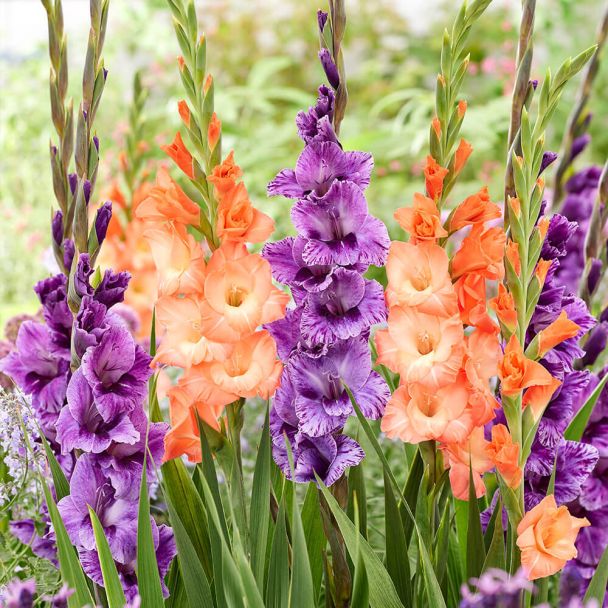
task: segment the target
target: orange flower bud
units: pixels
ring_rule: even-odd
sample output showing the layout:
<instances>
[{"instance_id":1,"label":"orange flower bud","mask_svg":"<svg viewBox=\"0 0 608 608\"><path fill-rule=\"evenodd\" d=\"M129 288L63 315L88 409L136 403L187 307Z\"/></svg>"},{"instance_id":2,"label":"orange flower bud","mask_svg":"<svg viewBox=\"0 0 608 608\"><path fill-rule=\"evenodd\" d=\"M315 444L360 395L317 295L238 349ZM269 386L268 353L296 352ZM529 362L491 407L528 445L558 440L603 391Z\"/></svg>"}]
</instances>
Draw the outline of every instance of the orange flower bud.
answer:
<instances>
[{"instance_id":1,"label":"orange flower bud","mask_svg":"<svg viewBox=\"0 0 608 608\"><path fill-rule=\"evenodd\" d=\"M186 101L181 99L178 103L178 111L181 118L185 125L188 127L190 126L190 111Z\"/></svg>"},{"instance_id":2,"label":"orange flower bud","mask_svg":"<svg viewBox=\"0 0 608 608\"><path fill-rule=\"evenodd\" d=\"M211 86L213 82L213 78L211 74L208 74L203 87L203 92L206 94Z\"/></svg>"},{"instance_id":3,"label":"orange flower bud","mask_svg":"<svg viewBox=\"0 0 608 608\"><path fill-rule=\"evenodd\" d=\"M178 131L171 145L161 146L161 148L178 166L190 179L194 179L193 161L192 156L186 147Z\"/></svg>"},{"instance_id":4,"label":"orange flower bud","mask_svg":"<svg viewBox=\"0 0 608 608\"><path fill-rule=\"evenodd\" d=\"M184 72L183 71L185 67L185 61L183 56L181 55L180 54L177 58L177 61L180 72Z\"/></svg>"},{"instance_id":5,"label":"orange flower bud","mask_svg":"<svg viewBox=\"0 0 608 608\"><path fill-rule=\"evenodd\" d=\"M502 283L498 283L498 295L489 301L489 307L493 309L502 325L506 327L510 332L514 332L517 326L517 314L512 294L508 292Z\"/></svg>"},{"instance_id":6,"label":"orange flower bud","mask_svg":"<svg viewBox=\"0 0 608 608\"><path fill-rule=\"evenodd\" d=\"M426 188L428 196L435 200L440 199L443 188L443 182L445 177L448 173L448 170L440 166L432 156L428 155L426 159L426 165L424 169Z\"/></svg>"},{"instance_id":7,"label":"orange flower bud","mask_svg":"<svg viewBox=\"0 0 608 608\"><path fill-rule=\"evenodd\" d=\"M540 190L543 190L545 185L545 182L543 178L541 177L539 177L536 182L537 185Z\"/></svg>"},{"instance_id":8,"label":"orange flower bud","mask_svg":"<svg viewBox=\"0 0 608 608\"><path fill-rule=\"evenodd\" d=\"M519 253L519 245L510 239L507 244L506 250L505 254L507 259L510 263L518 277L521 273L521 263Z\"/></svg>"},{"instance_id":9,"label":"orange flower bud","mask_svg":"<svg viewBox=\"0 0 608 608\"><path fill-rule=\"evenodd\" d=\"M467 108L467 102L464 100L460 100L458 103L458 107L457 114L461 120L464 116L466 112Z\"/></svg>"},{"instance_id":10,"label":"orange flower bud","mask_svg":"<svg viewBox=\"0 0 608 608\"><path fill-rule=\"evenodd\" d=\"M208 128L208 141L210 150L214 150L219 140L221 133L221 122L218 118L215 112L213 112Z\"/></svg>"},{"instance_id":11,"label":"orange flower bud","mask_svg":"<svg viewBox=\"0 0 608 608\"><path fill-rule=\"evenodd\" d=\"M539 357L543 357L546 353L565 340L575 337L581 329L579 325L569 319L565 310L562 310L558 318L547 327L539 332L538 336L539 342Z\"/></svg>"},{"instance_id":12,"label":"orange flower bud","mask_svg":"<svg viewBox=\"0 0 608 608\"><path fill-rule=\"evenodd\" d=\"M441 139L441 125L440 121L437 116L435 116L432 121L432 127L437 137L437 139Z\"/></svg>"},{"instance_id":13,"label":"orange flower bud","mask_svg":"<svg viewBox=\"0 0 608 608\"><path fill-rule=\"evenodd\" d=\"M523 472L519 464L519 444L513 443L512 438L506 426L502 424L498 424L492 427L491 436L491 441L486 447L486 453L495 466L497 470L510 488L517 488L521 481Z\"/></svg>"},{"instance_id":14,"label":"orange flower bud","mask_svg":"<svg viewBox=\"0 0 608 608\"><path fill-rule=\"evenodd\" d=\"M519 199L516 197L508 197L508 201L509 207L516 217L519 218L521 217L521 205Z\"/></svg>"},{"instance_id":15,"label":"orange flower bud","mask_svg":"<svg viewBox=\"0 0 608 608\"><path fill-rule=\"evenodd\" d=\"M473 149L469 142L464 139L461 139L458 147L455 153L455 158L454 171L457 175L462 169L466 163L473 150Z\"/></svg>"},{"instance_id":16,"label":"orange flower bud","mask_svg":"<svg viewBox=\"0 0 608 608\"><path fill-rule=\"evenodd\" d=\"M549 227L550 221L548 217L544 216L539 220L538 225L539 234L544 241Z\"/></svg>"},{"instance_id":17,"label":"orange flower bud","mask_svg":"<svg viewBox=\"0 0 608 608\"><path fill-rule=\"evenodd\" d=\"M535 275L540 283L541 289L543 285L544 285L548 271L552 264L552 260L546 260L540 259L537 264L535 271Z\"/></svg>"}]
</instances>

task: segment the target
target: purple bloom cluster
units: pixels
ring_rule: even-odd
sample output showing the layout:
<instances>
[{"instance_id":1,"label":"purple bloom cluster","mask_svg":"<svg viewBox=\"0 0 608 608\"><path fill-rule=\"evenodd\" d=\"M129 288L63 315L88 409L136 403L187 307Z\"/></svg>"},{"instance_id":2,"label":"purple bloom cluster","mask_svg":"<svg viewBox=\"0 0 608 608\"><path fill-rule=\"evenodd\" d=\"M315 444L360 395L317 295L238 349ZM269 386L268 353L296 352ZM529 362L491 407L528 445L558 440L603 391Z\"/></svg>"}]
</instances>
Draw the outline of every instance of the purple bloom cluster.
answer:
<instances>
[{"instance_id":1,"label":"purple bloom cluster","mask_svg":"<svg viewBox=\"0 0 608 608\"><path fill-rule=\"evenodd\" d=\"M316 105L298 114L296 121L299 135L306 144L294 168L282 170L268 186L268 193L295 199L290 215L299 235L266 245L263 255L271 264L274 278L291 289L295 304L284 319L271 323L267 328L276 340L280 357L285 363L281 384L275 396L271 417L274 459L286 475L292 478L284 438L289 438L294 458L295 480L301 482L313 481L315 472L327 486L333 484L348 467L359 463L365 454L357 442L342 433L345 422L354 412L345 386L349 387L364 415L372 419L380 418L390 394L387 385L372 368L368 339L371 326L386 321L386 309L381 285L363 276L369 265L384 265L390 241L384 223L369 214L364 192L369 183L373 162L371 155L361 152L347 152L342 149L332 125L335 97L331 88L321 85ZM321 56L324 67L328 71L328 57Z\"/></svg>"},{"instance_id":2,"label":"purple bloom cluster","mask_svg":"<svg viewBox=\"0 0 608 608\"><path fill-rule=\"evenodd\" d=\"M61 273L37 283L35 289L43 308L45 323L26 321L21 325L14 350L0 363L1 367L32 400L32 409L70 481L70 494L58 502L58 506L71 540L78 550L85 571L96 583L103 584L88 508L92 507L102 523L128 599L136 598L137 510L146 443L154 461L161 462L167 424L149 423L143 408L152 359L134 339L121 315L111 309L123 300L130 276L107 270L95 289L89 280L93 270L88 254L80 254L74 276L74 290L81 304L75 317L68 306L68 279ZM171 529L151 521L160 574L163 578L176 551ZM14 526L13 533L49 557L49 547L36 534L33 522L25 520ZM154 467L150 464L149 480L153 483Z\"/></svg>"},{"instance_id":3,"label":"purple bloom cluster","mask_svg":"<svg viewBox=\"0 0 608 608\"><path fill-rule=\"evenodd\" d=\"M462 586L460 608L520 608L523 591L533 591L534 585L527 578L525 574L521 569L513 575L499 569L490 569L477 579L472 579L473 591L466 584Z\"/></svg>"}]
</instances>

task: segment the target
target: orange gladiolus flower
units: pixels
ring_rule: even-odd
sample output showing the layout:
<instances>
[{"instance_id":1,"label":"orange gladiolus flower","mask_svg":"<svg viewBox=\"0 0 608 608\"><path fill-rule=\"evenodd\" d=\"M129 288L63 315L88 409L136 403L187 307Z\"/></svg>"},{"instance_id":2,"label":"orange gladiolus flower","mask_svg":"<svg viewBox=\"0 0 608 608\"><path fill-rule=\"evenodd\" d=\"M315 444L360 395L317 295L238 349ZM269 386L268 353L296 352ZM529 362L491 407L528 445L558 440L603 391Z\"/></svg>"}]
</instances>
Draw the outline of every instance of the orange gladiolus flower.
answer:
<instances>
[{"instance_id":1,"label":"orange gladiolus flower","mask_svg":"<svg viewBox=\"0 0 608 608\"><path fill-rule=\"evenodd\" d=\"M465 387L459 384L446 386L436 390L430 390L425 386L416 383L400 386L387 404L380 428L391 438L397 438L410 443L417 443L427 440L436 440L444 442L464 441L473 429L473 423L467 407L469 394Z\"/></svg>"},{"instance_id":2,"label":"orange gladiolus flower","mask_svg":"<svg viewBox=\"0 0 608 608\"><path fill-rule=\"evenodd\" d=\"M167 170L161 167L158 171L155 185L150 190L147 197L138 205L135 211L136 217L147 222L159 223L164 222L174 222L182 224L198 226L200 222L200 207L186 195L176 182L172 179Z\"/></svg>"},{"instance_id":3,"label":"orange gladiolus flower","mask_svg":"<svg viewBox=\"0 0 608 608\"><path fill-rule=\"evenodd\" d=\"M508 199L508 206L516 217L519 218L521 215L521 204L518 198L509 196Z\"/></svg>"},{"instance_id":4,"label":"orange gladiolus flower","mask_svg":"<svg viewBox=\"0 0 608 608\"><path fill-rule=\"evenodd\" d=\"M206 334L210 339L222 342L237 342L243 335L252 333L259 325L271 322L284 316L286 306L290 299L289 295L273 285L269 263L257 254L250 254L242 243L231 247L223 245L214 252L208 264L204 287L203 320L207 329Z\"/></svg>"},{"instance_id":5,"label":"orange gladiolus flower","mask_svg":"<svg viewBox=\"0 0 608 608\"><path fill-rule=\"evenodd\" d=\"M215 112L213 112L208 128L208 141L210 150L214 150L219 140L221 133L221 122L218 118Z\"/></svg>"},{"instance_id":6,"label":"orange gladiolus flower","mask_svg":"<svg viewBox=\"0 0 608 608\"><path fill-rule=\"evenodd\" d=\"M495 311L498 318L502 325L512 333L517 329L517 315L512 294L508 292L502 283L498 283L498 295L489 301L489 306Z\"/></svg>"},{"instance_id":7,"label":"orange gladiolus flower","mask_svg":"<svg viewBox=\"0 0 608 608\"><path fill-rule=\"evenodd\" d=\"M547 274L553 262L552 260L547 260L539 259L536 266L535 271L535 275L539 283L541 288L543 287L546 279Z\"/></svg>"},{"instance_id":8,"label":"orange gladiolus flower","mask_svg":"<svg viewBox=\"0 0 608 608\"><path fill-rule=\"evenodd\" d=\"M194 178L193 160L192 156L186 147L182 139L180 132L177 132L173 141L170 145L161 146L161 148L178 166L190 179Z\"/></svg>"},{"instance_id":9,"label":"orange gladiolus flower","mask_svg":"<svg viewBox=\"0 0 608 608\"><path fill-rule=\"evenodd\" d=\"M450 232L454 232L466 226L481 223L501 217L501 212L500 207L491 201L489 195L487 187L483 187L479 192L466 198L455 210L450 220L449 227Z\"/></svg>"},{"instance_id":10,"label":"orange gladiolus flower","mask_svg":"<svg viewBox=\"0 0 608 608\"><path fill-rule=\"evenodd\" d=\"M203 290L205 275L205 264L201 245L179 224L168 229L152 228L147 229L145 235L149 241L158 273L159 282L158 289L160 295L166 295L199 293Z\"/></svg>"},{"instance_id":11,"label":"orange gladiolus flower","mask_svg":"<svg viewBox=\"0 0 608 608\"><path fill-rule=\"evenodd\" d=\"M442 131L441 127L441 123L438 117L435 116L432 120L432 123L431 123L433 130L437 136L437 140L441 138L441 131Z\"/></svg>"},{"instance_id":12,"label":"orange gladiolus flower","mask_svg":"<svg viewBox=\"0 0 608 608\"><path fill-rule=\"evenodd\" d=\"M271 218L254 207L251 203L244 183L240 182L220 196L220 203L218 207L217 226L217 234L222 241L238 241L256 243L265 241L274 231L274 222Z\"/></svg>"},{"instance_id":13,"label":"orange gladiolus flower","mask_svg":"<svg viewBox=\"0 0 608 608\"><path fill-rule=\"evenodd\" d=\"M521 481L523 473L522 469L519 465L519 454L520 448L519 444L513 443L510 433L506 426L502 424L493 425L491 433L492 440L486 447L487 454L506 483L511 488L517 488Z\"/></svg>"},{"instance_id":14,"label":"orange gladiolus flower","mask_svg":"<svg viewBox=\"0 0 608 608\"><path fill-rule=\"evenodd\" d=\"M539 332L538 336L539 344L539 350L538 355L541 359L546 353L557 345L566 340L575 337L581 329L579 325L569 319L565 310L562 310L558 318L547 327Z\"/></svg>"},{"instance_id":15,"label":"orange gladiolus flower","mask_svg":"<svg viewBox=\"0 0 608 608\"><path fill-rule=\"evenodd\" d=\"M538 221L538 225L537 227L541 237L544 240L548 231L550 223L550 219L546 216L544 216Z\"/></svg>"},{"instance_id":16,"label":"orange gladiolus flower","mask_svg":"<svg viewBox=\"0 0 608 608\"><path fill-rule=\"evenodd\" d=\"M517 530L518 535L517 544L521 551L521 562L524 570L529 580L534 580L552 575L561 570L567 562L577 556L577 551L575 543L579 530L584 527L590 526L590 522L585 518L573 517L565 505L558 507L552 494L544 498L536 507L527 512L519 524Z\"/></svg>"},{"instance_id":17,"label":"orange gladiolus flower","mask_svg":"<svg viewBox=\"0 0 608 608\"><path fill-rule=\"evenodd\" d=\"M447 443L444 449L447 456L447 463L450 467L449 476L453 494L457 498L461 500L469 500L469 479L471 470L475 489L475 494L478 499L485 494L486 490L482 477L483 473L490 471L494 466L486 452L487 442L484 437L484 431L482 427L476 427L467 439L459 443Z\"/></svg>"},{"instance_id":18,"label":"orange gladiolus flower","mask_svg":"<svg viewBox=\"0 0 608 608\"><path fill-rule=\"evenodd\" d=\"M415 307L420 311L428 314L449 317L457 313L457 300L448 270L449 262L447 254L443 248L429 242L423 242L416 244L393 241L390 246L386 267L388 282L386 297L389 307L398 305Z\"/></svg>"},{"instance_id":19,"label":"orange gladiolus flower","mask_svg":"<svg viewBox=\"0 0 608 608\"><path fill-rule=\"evenodd\" d=\"M428 155L426 159L426 165L424 170L426 190L429 197L434 200L440 198L443 188L443 183L444 179L448 173L448 170L440 166L432 156Z\"/></svg>"},{"instance_id":20,"label":"orange gladiolus flower","mask_svg":"<svg viewBox=\"0 0 608 608\"><path fill-rule=\"evenodd\" d=\"M458 174L464 167L467 161L473 150L473 149L470 143L464 139L461 139L458 147L455 153L454 170L455 174Z\"/></svg>"},{"instance_id":21,"label":"orange gladiolus flower","mask_svg":"<svg viewBox=\"0 0 608 608\"><path fill-rule=\"evenodd\" d=\"M241 177L242 172L239 166L234 163L234 152L230 150L230 152L221 164L214 167L212 173L207 177L207 181L213 184L218 198L223 196L234 187L237 179Z\"/></svg>"},{"instance_id":22,"label":"orange gladiolus flower","mask_svg":"<svg viewBox=\"0 0 608 608\"><path fill-rule=\"evenodd\" d=\"M457 295L459 312L463 324L478 327L485 331L490 332L495 331L496 326L488 314L486 307L486 280L482 275L472 273L461 276L453 285Z\"/></svg>"},{"instance_id":23,"label":"orange gladiolus flower","mask_svg":"<svg viewBox=\"0 0 608 608\"><path fill-rule=\"evenodd\" d=\"M512 335L505 350L503 359L499 367L499 373L502 383L502 393L507 396L516 396L526 389L521 405L531 405L534 419L538 421L551 397L561 382L553 377L541 364L526 357L516 335Z\"/></svg>"},{"instance_id":24,"label":"orange gladiolus flower","mask_svg":"<svg viewBox=\"0 0 608 608\"><path fill-rule=\"evenodd\" d=\"M191 296L179 297L173 296L163 296L156 303L156 321L164 331L162 339L153 362L173 366L188 368L203 361L222 360L228 356L232 349L232 345L213 342L206 337L201 307L202 301L198 296Z\"/></svg>"},{"instance_id":25,"label":"orange gladiolus flower","mask_svg":"<svg viewBox=\"0 0 608 608\"><path fill-rule=\"evenodd\" d=\"M504 273L503 259L506 236L502 228L496 227L484 229L483 224L474 224L470 233L463 241L461 248L457 251L452 260L452 278L456 279L465 274L475 273L491 280L503 279Z\"/></svg>"},{"instance_id":26,"label":"orange gladiolus flower","mask_svg":"<svg viewBox=\"0 0 608 608\"><path fill-rule=\"evenodd\" d=\"M519 245L513 241L509 240L506 247L505 255L507 259L514 271L518 277L521 273L521 264L519 252Z\"/></svg>"},{"instance_id":27,"label":"orange gladiolus flower","mask_svg":"<svg viewBox=\"0 0 608 608\"><path fill-rule=\"evenodd\" d=\"M415 244L421 241L434 241L438 238L446 237L448 234L442 226L438 208L433 200L419 193L415 193L412 207L406 207L398 209L394 215L400 226L410 234L410 242Z\"/></svg>"},{"instance_id":28,"label":"orange gladiolus flower","mask_svg":"<svg viewBox=\"0 0 608 608\"><path fill-rule=\"evenodd\" d=\"M185 125L188 127L190 126L190 112L188 104L185 100L180 100L178 103L178 111L181 118Z\"/></svg>"},{"instance_id":29,"label":"orange gladiolus flower","mask_svg":"<svg viewBox=\"0 0 608 608\"><path fill-rule=\"evenodd\" d=\"M464 335L462 324L458 316L444 318L419 312L412 308L393 307L389 312L388 329L377 331L376 336L376 344L378 352L378 362L401 374L403 380L409 383L418 382L437 388L454 382L463 359L464 349L463 343Z\"/></svg>"}]
</instances>

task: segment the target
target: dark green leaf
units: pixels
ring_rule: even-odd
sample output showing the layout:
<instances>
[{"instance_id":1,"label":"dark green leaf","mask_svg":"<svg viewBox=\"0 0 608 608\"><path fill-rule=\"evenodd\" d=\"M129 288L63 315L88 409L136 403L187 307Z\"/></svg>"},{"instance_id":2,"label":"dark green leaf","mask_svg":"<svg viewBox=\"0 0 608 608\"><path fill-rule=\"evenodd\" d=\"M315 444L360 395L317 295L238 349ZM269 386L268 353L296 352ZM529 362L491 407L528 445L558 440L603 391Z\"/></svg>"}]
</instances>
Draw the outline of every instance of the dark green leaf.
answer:
<instances>
[{"instance_id":1,"label":"dark green leaf","mask_svg":"<svg viewBox=\"0 0 608 608\"><path fill-rule=\"evenodd\" d=\"M348 476L348 490L349 492L347 513L353 522L354 520L354 505L355 497L359 510L359 529L363 537L367 539L367 500L365 484L363 462L357 466L351 467Z\"/></svg>"},{"instance_id":2,"label":"dark green leaf","mask_svg":"<svg viewBox=\"0 0 608 608\"><path fill-rule=\"evenodd\" d=\"M295 608L302 606L315 606L315 595L312 575L305 534L300 511L296 500L294 500L292 512L292 519L291 523L292 535L292 573L289 594L289 606Z\"/></svg>"},{"instance_id":3,"label":"dark green leaf","mask_svg":"<svg viewBox=\"0 0 608 608\"><path fill-rule=\"evenodd\" d=\"M57 501L59 501L70 493L69 483L61 467L57 461L55 456L49 445L47 440L41 431L39 435L42 441L47 459L50 468Z\"/></svg>"},{"instance_id":4,"label":"dark green leaf","mask_svg":"<svg viewBox=\"0 0 608 608\"><path fill-rule=\"evenodd\" d=\"M469 489L468 512L468 523L466 552L467 554L467 578L477 577L481 574L485 558L485 546L483 540L483 536L479 509L473 477L472 468L469 466Z\"/></svg>"},{"instance_id":5,"label":"dark green leaf","mask_svg":"<svg viewBox=\"0 0 608 608\"><path fill-rule=\"evenodd\" d=\"M597 600L598 606L602 606L608 586L608 545L604 550L604 551L584 597L584 601L585 603L592 599Z\"/></svg>"},{"instance_id":6,"label":"dark green leaf","mask_svg":"<svg viewBox=\"0 0 608 608\"><path fill-rule=\"evenodd\" d=\"M506 561L504 535L502 516L503 511L502 502L499 498L493 514L494 520L492 539L483 565L482 572L484 572L491 568L497 568L505 570L506 566Z\"/></svg>"},{"instance_id":7,"label":"dark green leaf","mask_svg":"<svg viewBox=\"0 0 608 608\"><path fill-rule=\"evenodd\" d=\"M316 487L313 483L309 483L307 489L302 510L302 519L313 583L314 595L315 600L319 596L323 575L323 564L320 558L324 551L326 546L326 538L323 529L323 525L321 517Z\"/></svg>"},{"instance_id":8,"label":"dark green leaf","mask_svg":"<svg viewBox=\"0 0 608 608\"><path fill-rule=\"evenodd\" d=\"M285 508L285 500L283 499L279 507L271 548L270 559L267 582L266 597L266 604L267 608L283 608L288 605L289 591L288 543L286 527Z\"/></svg>"},{"instance_id":9,"label":"dark green leaf","mask_svg":"<svg viewBox=\"0 0 608 608\"><path fill-rule=\"evenodd\" d=\"M602 391L608 380L608 374L606 374L598 384L585 403L570 423L565 431L564 435L567 440L580 441L586 428L595 406Z\"/></svg>"}]
</instances>

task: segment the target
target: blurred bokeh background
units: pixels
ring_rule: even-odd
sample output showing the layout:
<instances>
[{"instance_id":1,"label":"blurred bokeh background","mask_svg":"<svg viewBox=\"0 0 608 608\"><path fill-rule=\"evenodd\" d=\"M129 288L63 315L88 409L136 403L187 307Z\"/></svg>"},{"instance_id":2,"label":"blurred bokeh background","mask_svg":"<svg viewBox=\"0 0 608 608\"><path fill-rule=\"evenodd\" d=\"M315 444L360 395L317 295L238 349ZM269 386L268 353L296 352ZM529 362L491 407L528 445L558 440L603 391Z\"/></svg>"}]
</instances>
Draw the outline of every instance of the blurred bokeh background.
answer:
<instances>
[{"instance_id":1,"label":"blurred bokeh background","mask_svg":"<svg viewBox=\"0 0 608 608\"><path fill-rule=\"evenodd\" d=\"M216 80L216 108L223 123L225 149L234 148L254 203L277 220L277 239L291 230L286 202L266 199L265 184L282 167L292 165L301 148L293 123L296 111L311 104L324 75L316 59L318 45L315 13L320 0L197 0L199 19L208 39L208 65ZM443 27L450 26L459 3L454 0L347 0L348 24L344 51L350 99L342 132L344 147L373 152L376 168L368 196L370 207L397 235L392 215L396 207L408 204L414 191L421 189L421 164L425 155ZM50 122L46 14L38 0L0 0L0 328L11 314L36 311L32 282L48 273L49 221L53 198L48 153L49 139L54 133ZM175 59L179 52L165 0L112 0L104 57L109 74L97 121L97 132L101 142L101 168L97 196L118 176L118 160L127 128L134 72L139 69L150 96L145 107L144 147L150 180L163 157L158 144L170 141L178 127L177 100L183 98ZM518 0L495 0L471 34L471 61L462 92L469 105L463 133L475 150L452 200L488 185L494 200L500 200L520 4ZM555 69L564 58L592 45L605 0L546 0L538 2L533 75L541 79L547 66ZM78 100L88 27L88 0L63 0L69 47L70 93ZM595 82L591 103L593 143L577 161L577 168L593 161L602 163L608 154L608 68L604 64ZM556 150L581 77L569 85L551 128L547 149Z\"/></svg>"}]
</instances>

